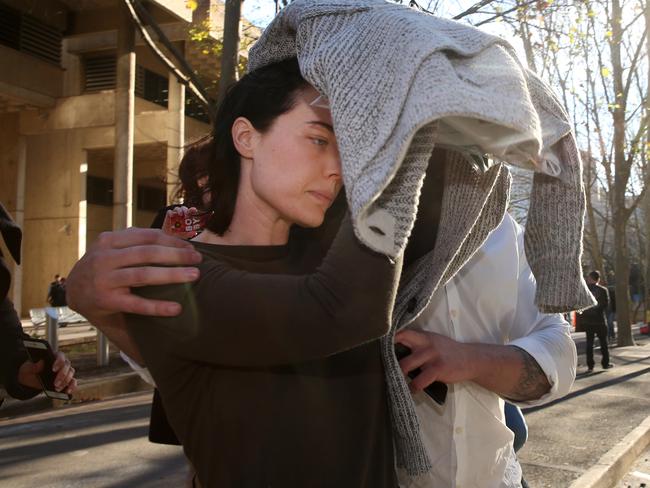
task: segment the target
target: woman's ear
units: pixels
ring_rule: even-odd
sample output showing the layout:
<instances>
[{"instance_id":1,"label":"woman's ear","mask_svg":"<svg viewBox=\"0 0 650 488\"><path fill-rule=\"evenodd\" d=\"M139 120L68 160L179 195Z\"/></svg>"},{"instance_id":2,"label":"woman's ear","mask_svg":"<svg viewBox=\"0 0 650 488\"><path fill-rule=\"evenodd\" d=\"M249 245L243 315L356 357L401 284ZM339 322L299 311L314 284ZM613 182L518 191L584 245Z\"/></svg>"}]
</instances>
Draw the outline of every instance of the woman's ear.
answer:
<instances>
[{"instance_id":1,"label":"woman's ear","mask_svg":"<svg viewBox=\"0 0 650 488\"><path fill-rule=\"evenodd\" d=\"M259 138L259 134L250 121L244 117L239 117L234 122L232 126L231 132L234 146L242 158L253 159L256 145Z\"/></svg>"}]
</instances>

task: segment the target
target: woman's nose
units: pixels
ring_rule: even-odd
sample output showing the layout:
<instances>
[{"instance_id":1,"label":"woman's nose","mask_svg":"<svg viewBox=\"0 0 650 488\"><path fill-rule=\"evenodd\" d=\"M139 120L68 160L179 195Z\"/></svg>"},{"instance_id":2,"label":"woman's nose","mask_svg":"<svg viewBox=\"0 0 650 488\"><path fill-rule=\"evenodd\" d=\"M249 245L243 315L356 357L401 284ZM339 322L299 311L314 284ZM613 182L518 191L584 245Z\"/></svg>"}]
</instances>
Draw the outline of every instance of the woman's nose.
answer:
<instances>
[{"instance_id":1,"label":"woman's nose","mask_svg":"<svg viewBox=\"0 0 650 488\"><path fill-rule=\"evenodd\" d=\"M328 178L332 178L341 179L342 173L342 166L340 157L337 152L335 157L330 157L326 169L326 173Z\"/></svg>"}]
</instances>

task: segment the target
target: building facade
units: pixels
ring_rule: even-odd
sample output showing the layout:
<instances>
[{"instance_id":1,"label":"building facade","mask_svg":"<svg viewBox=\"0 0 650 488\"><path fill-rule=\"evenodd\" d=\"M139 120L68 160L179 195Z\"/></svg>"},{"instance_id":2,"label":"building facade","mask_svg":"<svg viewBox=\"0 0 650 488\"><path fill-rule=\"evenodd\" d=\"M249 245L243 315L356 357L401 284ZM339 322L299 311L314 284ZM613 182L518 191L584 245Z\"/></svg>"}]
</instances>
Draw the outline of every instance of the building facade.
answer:
<instances>
[{"instance_id":1,"label":"building facade","mask_svg":"<svg viewBox=\"0 0 650 488\"><path fill-rule=\"evenodd\" d=\"M12 266L14 280L10 296L23 317L33 308L45 306L48 285L57 273L65 276L100 232L133 225L148 227L158 209L173 199L177 168L184 145L209 133L210 127L204 110L142 41L130 22L122 0L0 0L0 194L0 199L23 230L22 266ZM214 70L214 59L198 60L200 52L188 39L188 28L201 9L192 11L185 0L150 0L143 3L177 49L196 67ZM125 88L120 79L135 82ZM218 76L217 72L208 72L207 76ZM210 15L219 15L218 7Z\"/></svg>"}]
</instances>

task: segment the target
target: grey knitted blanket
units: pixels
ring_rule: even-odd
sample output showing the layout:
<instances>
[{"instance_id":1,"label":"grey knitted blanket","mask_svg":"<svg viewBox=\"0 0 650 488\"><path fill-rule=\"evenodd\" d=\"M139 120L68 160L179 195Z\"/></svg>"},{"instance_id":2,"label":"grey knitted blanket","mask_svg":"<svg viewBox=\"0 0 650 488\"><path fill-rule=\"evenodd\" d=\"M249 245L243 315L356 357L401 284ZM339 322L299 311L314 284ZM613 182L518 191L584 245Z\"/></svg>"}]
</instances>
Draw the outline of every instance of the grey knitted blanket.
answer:
<instances>
[{"instance_id":1,"label":"grey knitted blanket","mask_svg":"<svg viewBox=\"0 0 650 488\"><path fill-rule=\"evenodd\" d=\"M452 148L444 198L437 248L404 273L393 317L393 330L384 340L384 355L399 464L415 475L431 468L421 440L413 403L392 351L393 333L411 321L425 307L436 288L452 277L500 222L506 209L509 191L509 173L500 163L484 172L472 166L469 154L489 154L496 159L536 171L525 235L526 253L537 282L536 304L544 312L559 312L590 307L594 302L582 278L581 266L584 196L581 161L566 113L547 86L519 63L513 50L505 41L463 24L430 16L409 8L380 0L295 0L278 15L250 51L249 70L297 55L303 76L329 100L343 166L343 178L357 236L366 245L393 258L403 251L413 226L423 177L435 144Z\"/></svg>"}]
</instances>

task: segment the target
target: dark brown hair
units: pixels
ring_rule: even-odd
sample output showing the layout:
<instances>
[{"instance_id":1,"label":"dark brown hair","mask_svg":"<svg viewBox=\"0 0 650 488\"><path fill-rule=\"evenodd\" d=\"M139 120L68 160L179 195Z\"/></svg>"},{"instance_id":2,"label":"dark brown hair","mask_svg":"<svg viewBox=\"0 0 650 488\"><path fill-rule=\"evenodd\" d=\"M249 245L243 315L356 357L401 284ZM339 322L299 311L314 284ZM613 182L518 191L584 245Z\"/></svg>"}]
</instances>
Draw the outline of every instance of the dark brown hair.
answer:
<instances>
[{"instance_id":1,"label":"dark brown hair","mask_svg":"<svg viewBox=\"0 0 650 488\"><path fill-rule=\"evenodd\" d=\"M203 192L209 191L209 187L199 188L197 180L208 175L208 168L213 157L212 136L206 136L187 146L185 153L179 165L178 172L178 176L180 183L175 195L176 200L183 201L184 204L189 207L193 206L203 210L204 205L202 200Z\"/></svg>"}]
</instances>

